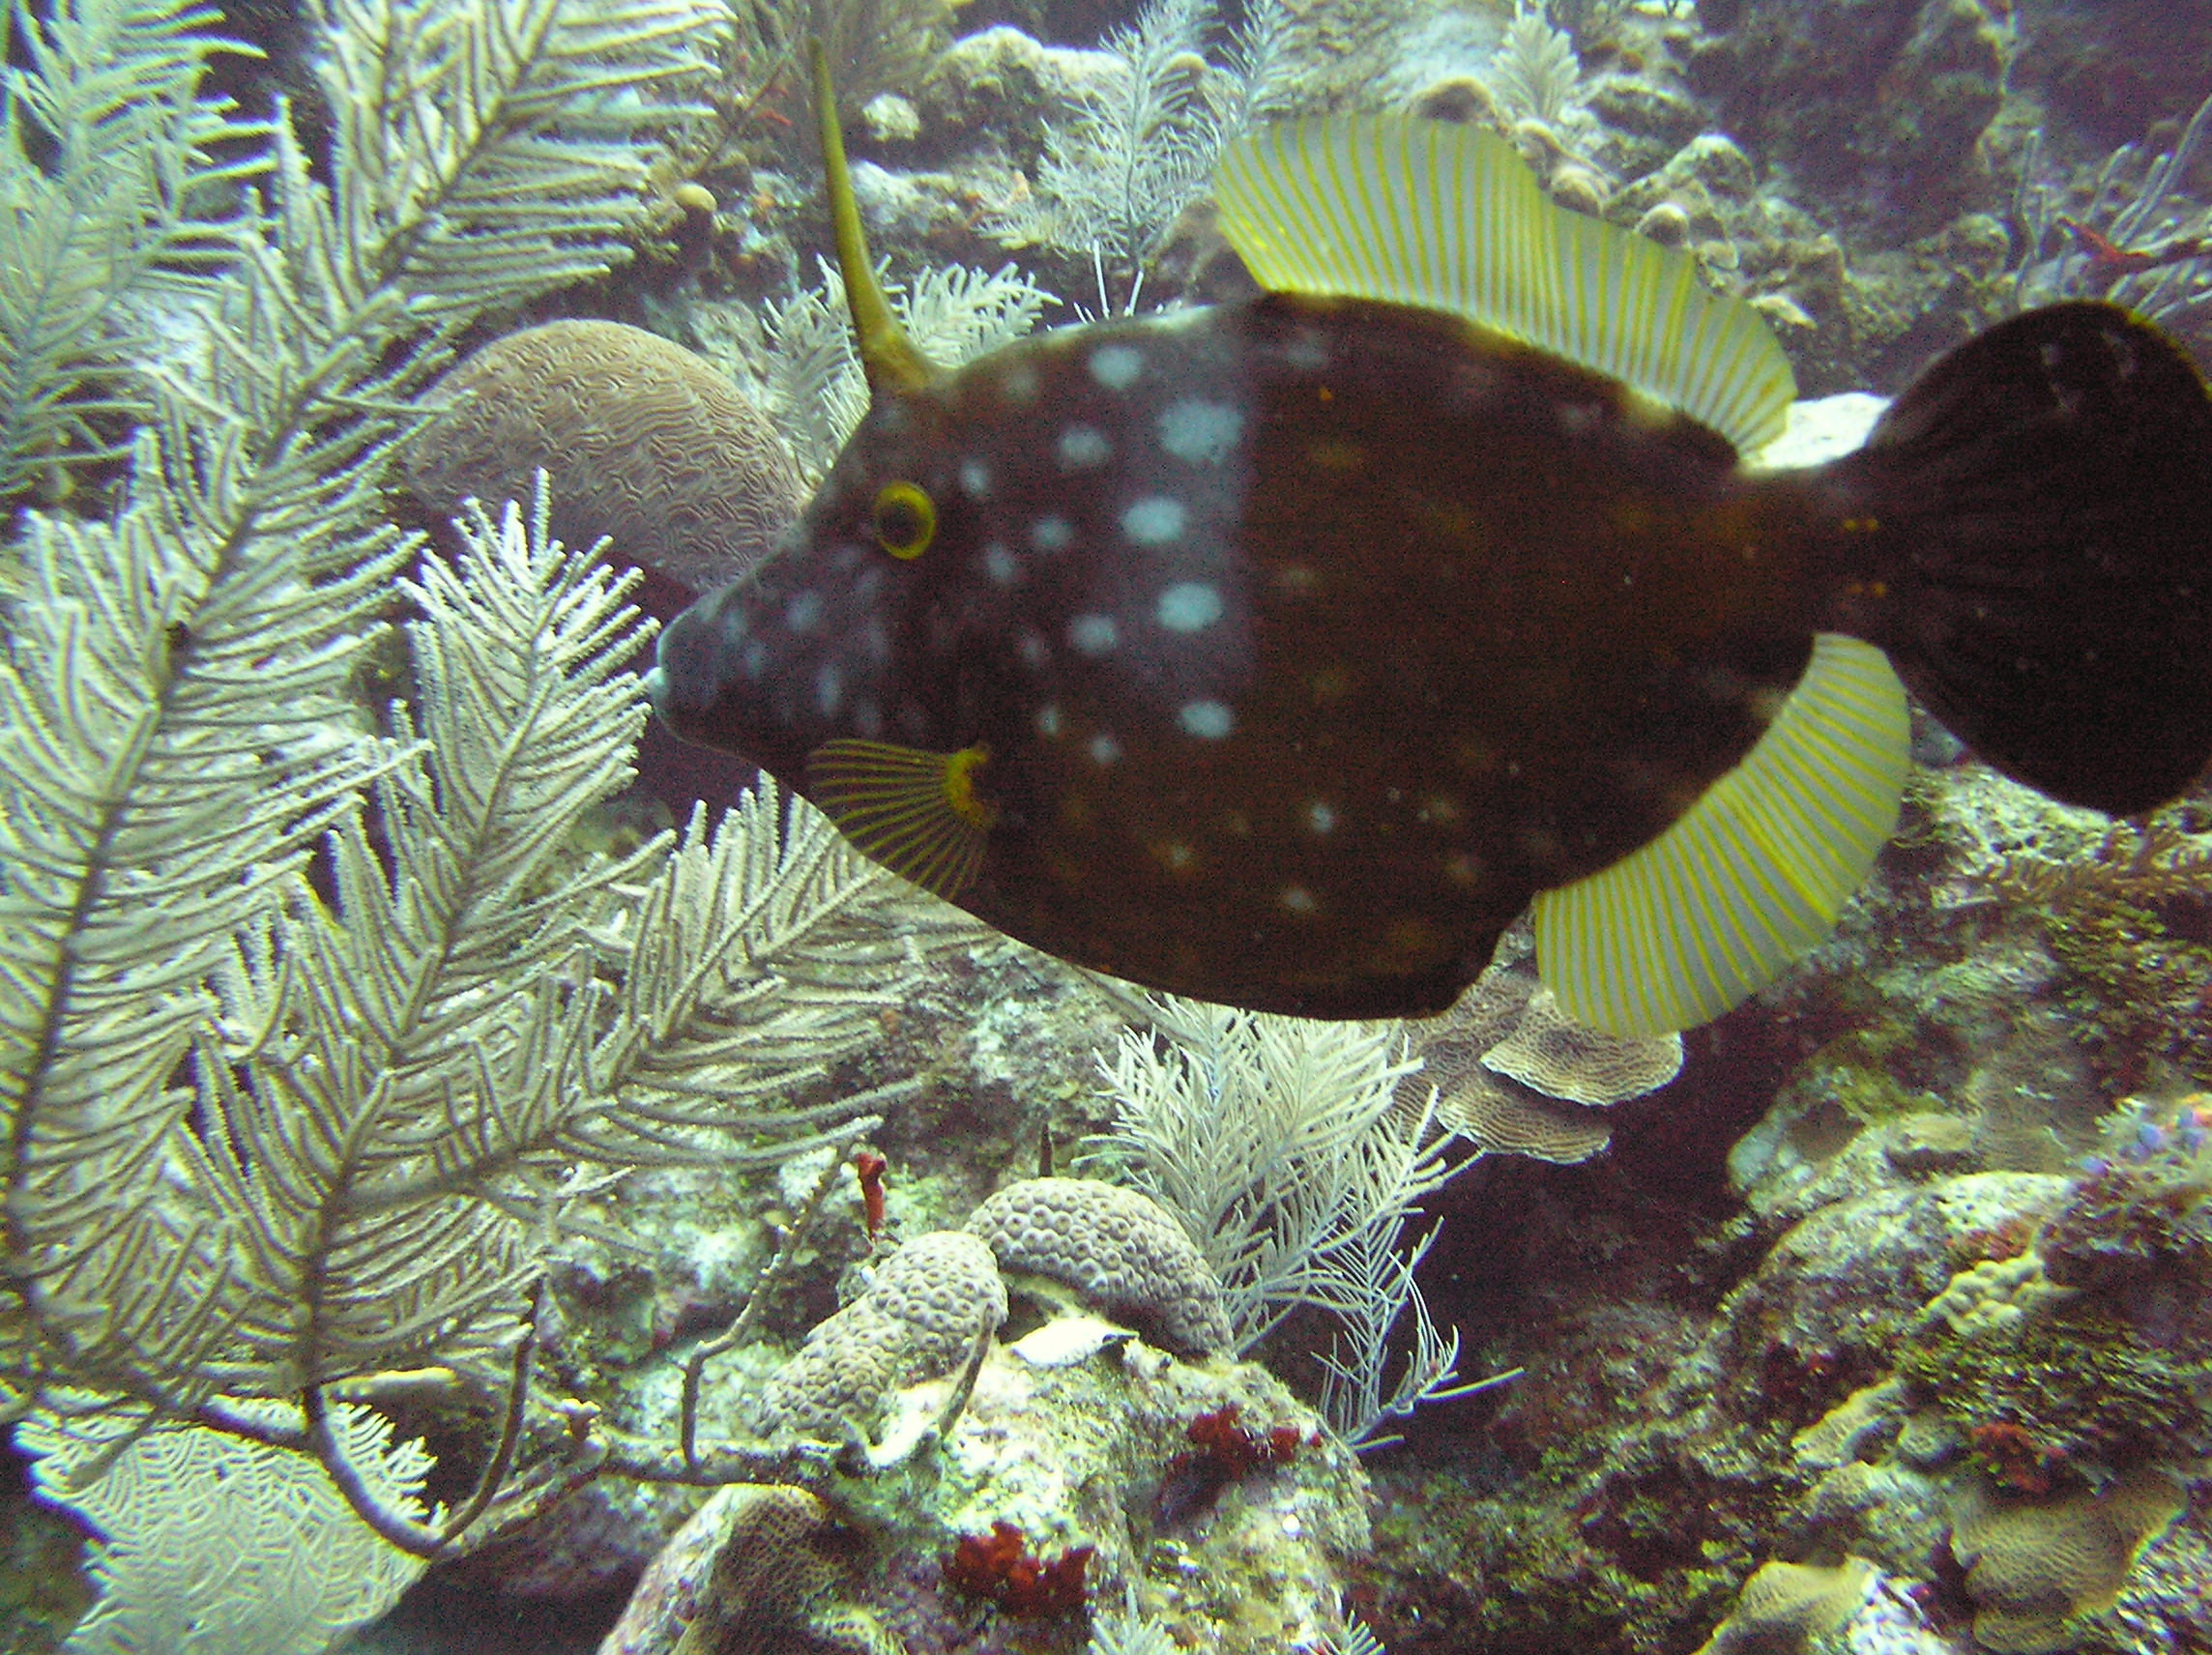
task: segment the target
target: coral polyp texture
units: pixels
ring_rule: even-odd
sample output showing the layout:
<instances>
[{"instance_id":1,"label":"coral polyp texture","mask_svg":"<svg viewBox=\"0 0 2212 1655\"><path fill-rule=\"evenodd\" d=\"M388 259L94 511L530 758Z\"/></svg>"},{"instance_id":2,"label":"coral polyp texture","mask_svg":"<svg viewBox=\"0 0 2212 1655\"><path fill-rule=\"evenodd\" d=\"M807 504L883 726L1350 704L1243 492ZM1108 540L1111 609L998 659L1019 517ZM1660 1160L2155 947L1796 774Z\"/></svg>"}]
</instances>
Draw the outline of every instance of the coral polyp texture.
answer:
<instances>
[{"instance_id":1,"label":"coral polyp texture","mask_svg":"<svg viewBox=\"0 0 2212 1655\"><path fill-rule=\"evenodd\" d=\"M649 1568L626 1613L601 1645L602 1655L907 1655L906 1646L870 1612L848 1602L859 1551L825 1501L805 1489L780 1485L742 1485L721 1491L698 1512Z\"/></svg>"},{"instance_id":2,"label":"coral polyp texture","mask_svg":"<svg viewBox=\"0 0 2212 1655\"><path fill-rule=\"evenodd\" d=\"M866 1293L810 1330L801 1348L766 1386L753 1408L753 1423L763 1434L837 1435L848 1428L871 1425L890 1390L949 1373L1005 1318L1006 1294L989 1247L963 1232L938 1232L916 1237L877 1267Z\"/></svg>"},{"instance_id":3,"label":"coral polyp texture","mask_svg":"<svg viewBox=\"0 0 2212 1655\"><path fill-rule=\"evenodd\" d=\"M1039 1275L1071 1288L1098 1309L1132 1320L1171 1349L1208 1355L1228 1349L1233 1338L1218 1281L1181 1227L1158 1204L1136 1192L1097 1179L1047 1177L1020 1181L997 1192L969 1219L968 1232L983 1239L1007 1273Z\"/></svg>"},{"instance_id":4,"label":"coral polyp texture","mask_svg":"<svg viewBox=\"0 0 2212 1655\"><path fill-rule=\"evenodd\" d=\"M572 546L586 547L605 535L617 555L699 593L735 579L760 561L798 515L804 497L797 465L766 416L708 363L674 343L640 329L610 321L562 320L509 334L482 347L441 382L442 411L408 446L407 466L412 490L432 512L451 515L469 496L494 502L527 492L532 475L542 467L553 477L554 533Z\"/></svg>"}]
</instances>

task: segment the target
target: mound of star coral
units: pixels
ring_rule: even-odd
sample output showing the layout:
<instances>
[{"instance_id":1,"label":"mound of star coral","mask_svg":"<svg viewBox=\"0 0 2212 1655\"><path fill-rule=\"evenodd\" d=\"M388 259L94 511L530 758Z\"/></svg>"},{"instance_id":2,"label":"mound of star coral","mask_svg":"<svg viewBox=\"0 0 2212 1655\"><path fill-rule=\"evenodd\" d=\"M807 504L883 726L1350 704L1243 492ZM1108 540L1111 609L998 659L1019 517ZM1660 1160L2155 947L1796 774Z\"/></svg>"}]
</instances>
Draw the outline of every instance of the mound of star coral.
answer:
<instances>
[{"instance_id":1,"label":"mound of star coral","mask_svg":"<svg viewBox=\"0 0 2212 1655\"><path fill-rule=\"evenodd\" d=\"M1175 1218L1140 1193L1096 1179L1053 1177L1020 1181L997 1192L969 1219L968 1231L987 1242L1003 1270L1046 1277L1070 1287L1085 1299L1111 1314L1124 1316L1154 1331L1172 1349L1205 1354L1229 1349L1233 1339L1217 1279Z\"/></svg>"},{"instance_id":2,"label":"mound of star coral","mask_svg":"<svg viewBox=\"0 0 2212 1655\"><path fill-rule=\"evenodd\" d=\"M865 1430L874 1423L888 1393L901 1386L951 1373L1006 1318L1006 1294L989 1249L971 1234L943 1231L917 1237L876 1267L865 1294L811 1330L799 1352L775 1375L757 1400L753 1422L763 1435L797 1434L836 1437L849 1428Z\"/></svg>"}]
</instances>

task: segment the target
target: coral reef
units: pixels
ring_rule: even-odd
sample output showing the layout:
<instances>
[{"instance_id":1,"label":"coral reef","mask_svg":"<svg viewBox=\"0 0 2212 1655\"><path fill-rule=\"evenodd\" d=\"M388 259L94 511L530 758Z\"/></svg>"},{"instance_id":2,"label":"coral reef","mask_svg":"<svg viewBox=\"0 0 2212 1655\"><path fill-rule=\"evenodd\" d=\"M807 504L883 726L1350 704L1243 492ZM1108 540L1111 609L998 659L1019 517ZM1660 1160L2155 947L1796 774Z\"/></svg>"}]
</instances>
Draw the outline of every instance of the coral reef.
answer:
<instances>
[{"instance_id":1,"label":"coral reef","mask_svg":"<svg viewBox=\"0 0 2212 1655\"><path fill-rule=\"evenodd\" d=\"M1349 1560L1366 1548L1365 1483L1353 1455L1321 1434L1319 1419L1257 1366L1228 1362L1193 1367L1122 1336L1040 1367L1024 1354L1031 1341L988 1352L966 1408L933 1454L866 1475L840 1477L821 1494L835 1503L836 1528L815 1495L780 1489L774 1512L795 1511L806 1521L777 1542L785 1563L760 1555L762 1624L846 1639L825 1646L845 1651L863 1625L896 1639L910 1655L939 1650L1026 1651L1067 1647L1054 1640L1098 1596L1134 1591L1151 1623L1224 1655L1266 1655L1343 1628L1338 1603ZM717 1572L739 1567L716 1562L741 1490L719 1493L666 1549L648 1574L604 1655L670 1655ZM1224 1481L1212 1502L1160 1515L1158 1493L1177 1478L1177 1457L1193 1452L1191 1423L1221 1420L1222 1432L1201 1432L1235 1456L1242 1420L1266 1421L1258 1437L1270 1447L1238 1459L1241 1480ZM1278 1432L1297 1445L1278 1458Z\"/></svg>"},{"instance_id":2,"label":"coral reef","mask_svg":"<svg viewBox=\"0 0 2212 1655\"><path fill-rule=\"evenodd\" d=\"M836 277L805 262L823 243L794 44L830 36L860 196L903 320L934 356L957 362L1037 322L1051 283L1102 310L1245 291L1200 184L1210 146L1255 111L1403 105L1508 133L1558 201L1674 246L1770 317L1806 391L1891 389L1932 349L2023 301L2098 290L2203 317L2212 10L2051 1L1282 0L1225 37L1203 3L1098 11L1021 0L964 42L944 0L713 9L663 0L333 0L282 23L240 10L271 62L249 63L194 9L73 0L17 18L2 156L18 209L0 304L0 488L16 507L6 568L6 1204L0 1332L47 1499L106 1511L144 1462L224 1444L166 1514L253 1537L228 1563L277 1580L337 1555L317 1641L532 1502L477 1497L591 1484L446 1583L576 1602L639 1566L705 1483L740 1474L655 1561L609 1651L1038 1652L1105 1649L1353 1649L1343 1593L1405 1654L2088 1651L2210 1646L2212 1372L2207 867L2203 805L2109 827L1998 782L1927 728L1904 834L1836 935L1757 1004L1667 1050L1598 1048L1554 1024L1519 961L1429 1029L1300 1031L1121 999L1011 944L932 919L770 790L691 823L608 799L633 761L626 591L574 556L592 538L684 585L723 580L760 555L843 442L864 399ZM553 472L549 514L474 517L433 556L382 522L401 458L435 514ZM150 1543L116 1525L82 1646L218 1543ZM1114 1321L1062 1318L1000 1347L1005 1270L1058 1275ZM807 1439L771 1466L686 1435L697 1412ZM1872 401L1793 412L1801 459L1856 443ZM1121 1180L1030 1178L1043 1139ZM1455 1387L1461 1327L1511 1388ZM685 1394L682 1361L723 1326L741 1334Z\"/></svg>"}]
</instances>

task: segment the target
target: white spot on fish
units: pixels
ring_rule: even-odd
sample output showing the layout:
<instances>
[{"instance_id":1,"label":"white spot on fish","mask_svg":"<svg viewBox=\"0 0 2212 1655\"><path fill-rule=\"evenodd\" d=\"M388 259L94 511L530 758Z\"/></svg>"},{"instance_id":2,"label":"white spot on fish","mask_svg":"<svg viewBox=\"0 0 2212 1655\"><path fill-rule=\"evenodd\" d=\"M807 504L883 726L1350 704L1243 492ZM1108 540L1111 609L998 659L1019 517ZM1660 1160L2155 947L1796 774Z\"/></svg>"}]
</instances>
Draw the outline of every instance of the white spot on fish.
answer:
<instances>
[{"instance_id":1,"label":"white spot on fish","mask_svg":"<svg viewBox=\"0 0 2212 1655\"><path fill-rule=\"evenodd\" d=\"M881 587L884 576L884 569L880 560L875 560L859 573L854 584L853 595L857 606L863 607L873 601Z\"/></svg>"},{"instance_id":2,"label":"white spot on fish","mask_svg":"<svg viewBox=\"0 0 2212 1655\"><path fill-rule=\"evenodd\" d=\"M815 680L815 696L818 709L823 716L828 717L835 713L842 699L842 674L836 662L826 662L818 669Z\"/></svg>"},{"instance_id":3,"label":"white spot on fish","mask_svg":"<svg viewBox=\"0 0 2212 1655\"><path fill-rule=\"evenodd\" d=\"M1306 372L1318 372L1326 366L1330 355L1317 331L1302 328L1283 348L1283 359L1290 367Z\"/></svg>"},{"instance_id":4,"label":"white spot on fish","mask_svg":"<svg viewBox=\"0 0 2212 1655\"><path fill-rule=\"evenodd\" d=\"M1318 905L1312 893L1303 886L1292 885L1284 887L1280 895L1281 906L1287 911L1295 915L1307 915L1315 912Z\"/></svg>"},{"instance_id":5,"label":"white spot on fish","mask_svg":"<svg viewBox=\"0 0 2212 1655\"><path fill-rule=\"evenodd\" d=\"M1062 734L1064 726L1062 713L1057 703L1046 703L1035 714L1034 725L1039 736L1048 740L1056 739Z\"/></svg>"},{"instance_id":6,"label":"white spot on fish","mask_svg":"<svg viewBox=\"0 0 2212 1655\"><path fill-rule=\"evenodd\" d=\"M734 648L746 635L747 622L742 605L732 603L723 609L721 621L721 632L725 648Z\"/></svg>"},{"instance_id":7,"label":"white spot on fish","mask_svg":"<svg viewBox=\"0 0 2212 1655\"><path fill-rule=\"evenodd\" d=\"M795 634L802 634L811 630L820 621L824 606L820 595L810 591L803 591L789 598L783 616L785 627Z\"/></svg>"},{"instance_id":8,"label":"white spot on fish","mask_svg":"<svg viewBox=\"0 0 2212 1655\"><path fill-rule=\"evenodd\" d=\"M1011 585L1021 577L1019 564L1011 552L1002 542L992 541L985 547L981 559L983 567L988 577L993 583L1003 586Z\"/></svg>"},{"instance_id":9,"label":"white spot on fish","mask_svg":"<svg viewBox=\"0 0 2212 1655\"><path fill-rule=\"evenodd\" d=\"M1330 805L1321 799L1308 802L1306 810L1306 818L1309 828L1316 834L1327 834L1333 829L1337 820L1336 813Z\"/></svg>"},{"instance_id":10,"label":"white spot on fish","mask_svg":"<svg viewBox=\"0 0 2212 1655\"><path fill-rule=\"evenodd\" d=\"M838 545L831 557L830 563L833 572L840 574L849 574L860 566L864 555L860 548L849 542L843 542Z\"/></svg>"},{"instance_id":11,"label":"white spot on fish","mask_svg":"<svg viewBox=\"0 0 2212 1655\"><path fill-rule=\"evenodd\" d=\"M870 659L879 664L888 661L890 652L890 645L887 629L880 620L870 620L862 628L859 635L862 650Z\"/></svg>"},{"instance_id":12,"label":"white spot on fish","mask_svg":"<svg viewBox=\"0 0 2212 1655\"><path fill-rule=\"evenodd\" d=\"M1190 464L1219 464L1238 442L1243 422L1242 412L1226 404L1188 397L1175 403L1162 412L1157 422L1160 444L1173 457Z\"/></svg>"},{"instance_id":13,"label":"white spot on fish","mask_svg":"<svg viewBox=\"0 0 2212 1655\"><path fill-rule=\"evenodd\" d=\"M1180 841L1166 841L1159 846L1156 854L1163 864L1170 872L1184 872L1196 863L1196 854L1192 847Z\"/></svg>"},{"instance_id":14,"label":"white spot on fish","mask_svg":"<svg viewBox=\"0 0 2212 1655\"><path fill-rule=\"evenodd\" d=\"M880 706L872 699L862 698L856 701L852 713L855 729L864 738L873 739L881 735L884 721Z\"/></svg>"},{"instance_id":15,"label":"white spot on fish","mask_svg":"<svg viewBox=\"0 0 2212 1655\"><path fill-rule=\"evenodd\" d=\"M1102 387L1117 392L1123 391L1139 377L1144 367L1144 355L1135 347L1120 344L1108 344L1096 348L1090 354L1089 364L1091 375Z\"/></svg>"},{"instance_id":16,"label":"white spot on fish","mask_svg":"<svg viewBox=\"0 0 2212 1655\"><path fill-rule=\"evenodd\" d=\"M986 499L990 493L992 475L989 466L982 460L971 457L963 460L958 469L958 478L962 490L971 500L979 501Z\"/></svg>"},{"instance_id":17,"label":"white spot on fish","mask_svg":"<svg viewBox=\"0 0 2212 1655\"><path fill-rule=\"evenodd\" d=\"M1068 626L1068 642L1080 653L1093 658L1113 652L1118 643L1118 625L1112 617L1097 613L1083 613L1073 618Z\"/></svg>"},{"instance_id":18,"label":"white spot on fish","mask_svg":"<svg viewBox=\"0 0 2212 1655\"><path fill-rule=\"evenodd\" d=\"M1043 669L1049 658L1049 649L1043 638L1033 631L1024 633L1018 642L1017 649L1025 664L1034 669Z\"/></svg>"},{"instance_id":19,"label":"white spot on fish","mask_svg":"<svg viewBox=\"0 0 2212 1655\"><path fill-rule=\"evenodd\" d=\"M1092 738L1088 746L1089 755L1097 764L1103 766L1116 762L1121 754L1119 742L1111 733L1101 732Z\"/></svg>"},{"instance_id":20,"label":"white spot on fish","mask_svg":"<svg viewBox=\"0 0 2212 1655\"><path fill-rule=\"evenodd\" d=\"M1111 445L1104 433L1094 426L1087 424L1074 424L1062 431L1057 443L1059 462L1062 470L1072 471L1091 469L1104 464L1111 454Z\"/></svg>"},{"instance_id":21,"label":"white spot on fish","mask_svg":"<svg viewBox=\"0 0 2212 1655\"><path fill-rule=\"evenodd\" d=\"M1038 392L1038 380L1033 366L1025 362L1008 366L1001 380L999 390L1004 400L1014 407L1027 406L1034 401Z\"/></svg>"},{"instance_id":22,"label":"white spot on fish","mask_svg":"<svg viewBox=\"0 0 2212 1655\"><path fill-rule=\"evenodd\" d=\"M1234 714L1225 704L1210 699L1186 703L1178 712L1178 723L1187 735L1204 740L1221 740L1229 736L1235 728Z\"/></svg>"},{"instance_id":23,"label":"white spot on fish","mask_svg":"<svg viewBox=\"0 0 2212 1655\"><path fill-rule=\"evenodd\" d=\"M766 669L768 653L764 645L757 639L746 643L742 653L742 666L748 680L757 681L761 679Z\"/></svg>"},{"instance_id":24,"label":"white spot on fish","mask_svg":"<svg viewBox=\"0 0 2212 1655\"><path fill-rule=\"evenodd\" d=\"M1143 545L1160 545L1174 541L1181 535L1187 521L1187 510L1180 501L1169 496L1149 496L1135 502L1122 512L1121 521L1123 532L1132 540Z\"/></svg>"},{"instance_id":25,"label":"white spot on fish","mask_svg":"<svg viewBox=\"0 0 2212 1655\"><path fill-rule=\"evenodd\" d=\"M1162 592L1157 603L1157 618L1162 625L1173 631L1186 633L1199 631L1218 621L1224 612L1223 600L1215 587L1204 582L1182 582L1171 585Z\"/></svg>"},{"instance_id":26,"label":"white spot on fish","mask_svg":"<svg viewBox=\"0 0 2212 1655\"><path fill-rule=\"evenodd\" d=\"M1038 552L1053 553L1065 549L1073 540L1073 528L1063 516L1052 515L1038 519L1032 525L1030 537L1033 545Z\"/></svg>"}]
</instances>

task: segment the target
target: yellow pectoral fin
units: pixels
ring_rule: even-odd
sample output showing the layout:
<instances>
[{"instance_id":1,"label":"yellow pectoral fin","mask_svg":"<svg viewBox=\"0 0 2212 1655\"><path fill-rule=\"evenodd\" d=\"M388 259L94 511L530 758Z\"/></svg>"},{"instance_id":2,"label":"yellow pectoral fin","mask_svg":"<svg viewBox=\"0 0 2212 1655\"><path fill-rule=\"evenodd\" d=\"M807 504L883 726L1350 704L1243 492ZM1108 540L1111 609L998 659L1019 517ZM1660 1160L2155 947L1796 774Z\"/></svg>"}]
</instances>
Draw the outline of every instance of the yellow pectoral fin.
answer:
<instances>
[{"instance_id":1,"label":"yellow pectoral fin","mask_svg":"<svg viewBox=\"0 0 2212 1655\"><path fill-rule=\"evenodd\" d=\"M946 755L856 738L826 741L808 757L808 796L857 848L908 880L941 897L954 900L976 878L997 810L976 789L976 775L988 762L988 750L979 744Z\"/></svg>"},{"instance_id":2,"label":"yellow pectoral fin","mask_svg":"<svg viewBox=\"0 0 2212 1655\"><path fill-rule=\"evenodd\" d=\"M1828 933L1895 828L1909 764L1909 717L1903 688L1885 656L1870 644L1822 633L1803 679L1749 753L1658 838L1597 873L1536 898L1534 915L1540 975L1573 1020L1615 1035L1653 1035L1689 1029L1717 1017L1769 982Z\"/></svg>"}]
</instances>

